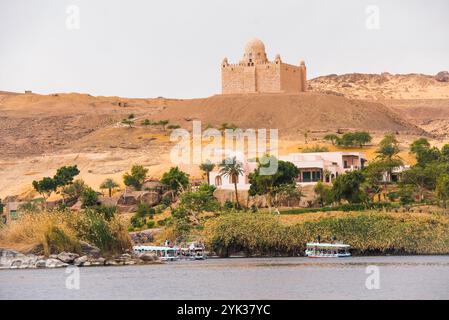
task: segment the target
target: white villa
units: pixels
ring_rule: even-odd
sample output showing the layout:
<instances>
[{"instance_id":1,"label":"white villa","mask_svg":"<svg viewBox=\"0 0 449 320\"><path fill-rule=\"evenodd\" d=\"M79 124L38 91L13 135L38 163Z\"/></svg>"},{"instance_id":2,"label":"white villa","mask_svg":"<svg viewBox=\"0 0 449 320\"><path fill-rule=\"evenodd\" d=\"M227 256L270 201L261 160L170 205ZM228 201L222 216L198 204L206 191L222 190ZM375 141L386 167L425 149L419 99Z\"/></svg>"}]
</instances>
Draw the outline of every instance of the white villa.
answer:
<instances>
[{"instance_id":1,"label":"white villa","mask_svg":"<svg viewBox=\"0 0 449 320\"><path fill-rule=\"evenodd\" d=\"M319 181L327 183L331 183L339 174L343 174L349 171L362 170L366 161L364 154L359 152L318 152L316 153L293 153L286 156L280 156L279 159L285 161L289 161L299 168L300 173L297 179L297 183L300 185L315 184Z\"/></svg>"},{"instance_id":2,"label":"white villa","mask_svg":"<svg viewBox=\"0 0 449 320\"><path fill-rule=\"evenodd\" d=\"M296 165L299 169L300 173L297 179L297 184L302 186L315 184L319 181L330 183L340 174L350 171L359 170L363 168L366 161L364 154L357 152L319 152L315 153L294 153L284 156L280 156L279 160L288 161ZM243 163L244 173L239 176L237 180L237 186L238 190L249 190L250 186L247 176L257 168L257 163L248 161L241 157L237 157L237 160ZM229 177L225 177L221 176L218 167L210 173L210 183L215 186L219 190L234 190L234 181Z\"/></svg>"},{"instance_id":3,"label":"white villa","mask_svg":"<svg viewBox=\"0 0 449 320\"><path fill-rule=\"evenodd\" d=\"M226 176L221 176L218 167L214 171L210 172L210 183L220 190L234 190L235 186L234 187L234 182L230 177ZM238 190L249 190L250 186L248 179L249 174L253 172L257 167L257 162L252 162L237 160L243 163L244 170L243 174L239 175L237 179L237 186Z\"/></svg>"}]
</instances>

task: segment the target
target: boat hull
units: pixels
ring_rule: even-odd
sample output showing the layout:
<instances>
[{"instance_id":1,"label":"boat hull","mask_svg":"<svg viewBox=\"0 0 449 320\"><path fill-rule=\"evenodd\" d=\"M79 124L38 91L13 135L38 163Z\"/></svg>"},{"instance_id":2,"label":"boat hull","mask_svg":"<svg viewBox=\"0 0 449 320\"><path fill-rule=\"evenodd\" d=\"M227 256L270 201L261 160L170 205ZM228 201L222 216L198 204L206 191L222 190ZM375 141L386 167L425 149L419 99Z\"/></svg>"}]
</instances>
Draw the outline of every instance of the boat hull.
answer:
<instances>
[{"instance_id":1,"label":"boat hull","mask_svg":"<svg viewBox=\"0 0 449 320\"><path fill-rule=\"evenodd\" d=\"M339 254L335 255L305 255L309 258L344 258L351 257L351 254Z\"/></svg>"}]
</instances>

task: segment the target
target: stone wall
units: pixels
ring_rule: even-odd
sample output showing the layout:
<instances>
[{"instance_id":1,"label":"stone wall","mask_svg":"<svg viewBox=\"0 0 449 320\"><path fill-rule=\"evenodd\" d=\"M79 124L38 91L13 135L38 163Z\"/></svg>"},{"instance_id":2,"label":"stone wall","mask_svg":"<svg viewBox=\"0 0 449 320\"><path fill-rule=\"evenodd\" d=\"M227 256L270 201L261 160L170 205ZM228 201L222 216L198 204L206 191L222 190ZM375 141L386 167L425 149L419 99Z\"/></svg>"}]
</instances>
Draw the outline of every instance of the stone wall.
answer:
<instances>
[{"instance_id":1,"label":"stone wall","mask_svg":"<svg viewBox=\"0 0 449 320\"><path fill-rule=\"evenodd\" d=\"M257 64L252 66L248 66L237 64L222 66L222 94L253 93L259 92L272 93L281 92L298 93L306 90L306 80L305 67L289 65L289 64L271 62L269 63Z\"/></svg>"},{"instance_id":2,"label":"stone wall","mask_svg":"<svg viewBox=\"0 0 449 320\"><path fill-rule=\"evenodd\" d=\"M301 84L301 74L300 67L282 63L280 68L281 76L280 74L281 84L281 90L284 92L293 93L297 92L301 92L302 85Z\"/></svg>"}]
</instances>

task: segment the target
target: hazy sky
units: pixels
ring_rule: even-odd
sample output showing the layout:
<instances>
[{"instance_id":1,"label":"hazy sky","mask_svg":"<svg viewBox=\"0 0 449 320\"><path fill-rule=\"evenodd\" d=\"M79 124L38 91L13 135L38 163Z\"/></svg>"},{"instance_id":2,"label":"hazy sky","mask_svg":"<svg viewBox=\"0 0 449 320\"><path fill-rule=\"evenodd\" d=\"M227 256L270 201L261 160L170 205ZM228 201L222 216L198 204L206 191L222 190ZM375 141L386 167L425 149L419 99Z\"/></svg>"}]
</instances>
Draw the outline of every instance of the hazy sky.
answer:
<instances>
[{"instance_id":1,"label":"hazy sky","mask_svg":"<svg viewBox=\"0 0 449 320\"><path fill-rule=\"evenodd\" d=\"M334 73L340 74L353 72L376 73L387 71L393 73L421 73L432 74L449 69L449 1L445 0L344 0L338 1L250 0L126 0L0 0L0 90L21 92L27 88L39 93L64 92L82 92L97 95L114 95L132 97L202 97L221 92L220 63L226 55L232 64L241 58L246 41L255 36L265 42L269 59L279 53L285 62L297 65L302 58L306 61L309 78ZM66 10L71 5L79 7L79 21L73 9ZM376 6L379 10L379 24L376 25Z\"/></svg>"}]
</instances>

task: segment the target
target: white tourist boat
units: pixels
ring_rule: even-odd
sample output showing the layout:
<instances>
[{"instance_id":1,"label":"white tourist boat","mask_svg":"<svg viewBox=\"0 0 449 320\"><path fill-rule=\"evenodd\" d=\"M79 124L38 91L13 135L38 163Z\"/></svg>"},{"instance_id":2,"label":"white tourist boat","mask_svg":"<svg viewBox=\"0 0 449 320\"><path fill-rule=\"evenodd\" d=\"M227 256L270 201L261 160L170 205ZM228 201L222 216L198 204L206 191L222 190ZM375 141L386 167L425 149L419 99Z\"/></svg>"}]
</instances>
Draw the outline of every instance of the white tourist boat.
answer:
<instances>
[{"instance_id":1,"label":"white tourist boat","mask_svg":"<svg viewBox=\"0 0 449 320\"><path fill-rule=\"evenodd\" d=\"M156 254L162 262L163 261L174 261L179 260L180 250L181 249L177 247L161 246L134 246L133 249L134 252L137 253L151 252Z\"/></svg>"},{"instance_id":2,"label":"white tourist boat","mask_svg":"<svg viewBox=\"0 0 449 320\"><path fill-rule=\"evenodd\" d=\"M329 258L336 257L340 258L341 257L349 257L352 255L349 251L350 245L339 243L327 243L313 242L311 243L307 243L305 253L306 256L312 258L320 258L324 257Z\"/></svg>"},{"instance_id":3,"label":"white tourist boat","mask_svg":"<svg viewBox=\"0 0 449 320\"><path fill-rule=\"evenodd\" d=\"M197 244L193 243L187 248L183 249L184 250L183 254L184 254L186 258L193 260L204 260L208 257L206 255L204 246L200 245L195 245Z\"/></svg>"}]
</instances>

